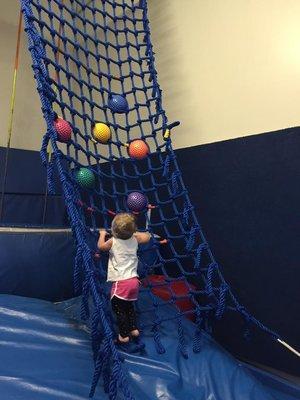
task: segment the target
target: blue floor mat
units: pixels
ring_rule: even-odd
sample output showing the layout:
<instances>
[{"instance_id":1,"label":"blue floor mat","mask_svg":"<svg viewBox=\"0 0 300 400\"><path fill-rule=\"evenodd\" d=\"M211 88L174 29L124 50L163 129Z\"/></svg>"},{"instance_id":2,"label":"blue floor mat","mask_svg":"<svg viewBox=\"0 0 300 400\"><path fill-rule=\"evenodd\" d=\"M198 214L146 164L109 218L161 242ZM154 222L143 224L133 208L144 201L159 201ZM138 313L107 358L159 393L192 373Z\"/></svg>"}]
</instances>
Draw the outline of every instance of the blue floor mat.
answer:
<instances>
[{"instance_id":1,"label":"blue floor mat","mask_svg":"<svg viewBox=\"0 0 300 400\"><path fill-rule=\"evenodd\" d=\"M89 337L83 325L69 317L77 315L79 302L75 299L57 305L41 300L5 295L0 295L0 360L0 400L80 400L87 399L93 371L93 364ZM144 353L130 354L124 353L124 367L127 372L131 388L137 400L257 400L300 400L300 389L293 386L272 376L275 386L270 379L255 378L252 372L233 358L207 336L203 336L201 353L194 354L189 345L189 357L186 361L177 350L176 322L169 321L165 326L162 339L167 351L162 355L157 355L151 335L146 332L143 339L146 345ZM192 343L192 324L186 320L185 327L186 337ZM100 384L96 390L95 400L107 399Z\"/></svg>"}]
</instances>

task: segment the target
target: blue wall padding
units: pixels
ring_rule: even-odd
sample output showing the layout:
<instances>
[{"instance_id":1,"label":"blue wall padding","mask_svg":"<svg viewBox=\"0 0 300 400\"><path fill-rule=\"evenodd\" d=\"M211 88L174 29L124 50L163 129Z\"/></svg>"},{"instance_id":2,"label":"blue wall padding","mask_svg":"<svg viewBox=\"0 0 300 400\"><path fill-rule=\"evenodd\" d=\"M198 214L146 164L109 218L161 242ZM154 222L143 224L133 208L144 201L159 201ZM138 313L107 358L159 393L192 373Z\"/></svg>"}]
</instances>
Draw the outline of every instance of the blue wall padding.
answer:
<instances>
[{"instance_id":1,"label":"blue wall padding","mask_svg":"<svg viewBox=\"0 0 300 400\"><path fill-rule=\"evenodd\" d=\"M21 225L40 225L43 223L43 219L45 202L45 198L44 194L40 195L26 194L6 194L5 196L3 210L3 215L2 224ZM68 220L65 208L64 200L62 196L48 196L44 224L52 226L68 226Z\"/></svg>"},{"instance_id":2,"label":"blue wall padding","mask_svg":"<svg viewBox=\"0 0 300 400\"><path fill-rule=\"evenodd\" d=\"M13 296L0 295L0 327L1 337L0 356L1 360L0 371L1 399L10 400L87 400L93 371L93 363L89 337L78 320L71 320L70 315L79 313L80 299L76 299L63 303L56 307L52 304L44 301ZM159 356L155 350L152 334L146 331L143 338L146 347L144 353L124 354L124 367L135 399L153 400L157 399L176 400L298 400L300 393L299 389L273 376L267 376L255 370L256 377L244 366L239 363L207 336L203 335L201 343L202 349L199 354L194 354L191 349L192 343L192 326L188 320L184 320L184 328L188 344L189 359L185 360L178 352L177 326L174 320L164 324L162 340L168 352ZM101 385L98 385L94 399L103 400L108 399ZM175 312L169 306L165 313Z\"/></svg>"},{"instance_id":3,"label":"blue wall padding","mask_svg":"<svg viewBox=\"0 0 300 400\"><path fill-rule=\"evenodd\" d=\"M41 160L40 153L36 151L17 149L10 148L8 155L8 162L6 183L5 188L5 192L9 193L38 194L45 193L45 183L46 171L42 164ZM6 149L0 146L0 181L2 181L4 174L4 162L6 154ZM56 190L57 194L61 194L61 188L56 174L55 176Z\"/></svg>"},{"instance_id":4,"label":"blue wall padding","mask_svg":"<svg viewBox=\"0 0 300 400\"><path fill-rule=\"evenodd\" d=\"M28 297L34 297L51 301L58 301L69 298L73 295L73 267L75 254L73 240L71 233L61 232L45 232L31 233L27 231L21 232L7 232L0 231L0 293L15 294Z\"/></svg>"},{"instance_id":5,"label":"blue wall padding","mask_svg":"<svg viewBox=\"0 0 300 400\"><path fill-rule=\"evenodd\" d=\"M8 153L8 161L3 212L1 223L38 225L43 223L47 225L67 225L67 219L64 201L62 197L60 184L56 173L54 173L55 191L55 196L48 195L47 200L47 206L44 220L43 221L46 186L46 169L42 164L39 152L34 151L15 149L10 149ZM0 179L1 189L5 173L5 165L6 149L0 146Z\"/></svg>"},{"instance_id":6,"label":"blue wall padding","mask_svg":"<svg viewBox=\"0 0 300 400\"><path fill-rule=\"evenodd\" d=\"M299 254L300 222L299 224L300 182L300 127L281 131L179 150L177 156L196 211L216 257L223 267L222 272L241 302L259 319L267 326L276 331L292 345L299 348L300 327L299 310L299 283L300 279ZM240 332L242 327L234 316L230 316L218 325L215 332L220 340L233 354L300 376L299 359L291 353L270 341L268 337L257 332L253 340L248 343L241 338Z\"/></svg>"}]
</instances>

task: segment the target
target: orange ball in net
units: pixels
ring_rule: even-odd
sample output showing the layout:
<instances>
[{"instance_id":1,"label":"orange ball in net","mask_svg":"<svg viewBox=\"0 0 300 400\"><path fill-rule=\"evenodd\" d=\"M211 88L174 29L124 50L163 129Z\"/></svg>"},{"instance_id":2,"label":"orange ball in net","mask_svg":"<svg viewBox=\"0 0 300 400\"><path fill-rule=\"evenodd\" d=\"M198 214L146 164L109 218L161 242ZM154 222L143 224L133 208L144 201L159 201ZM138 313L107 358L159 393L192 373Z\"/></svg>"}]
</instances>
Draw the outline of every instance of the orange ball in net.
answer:
<instances>
[{"instance_id":1,"label":"orange ball in net","mask_svg":"<svg viewBox=\"0 0 300 400\"><path fill-rule=\"evenodd\" d=\"M146 142L140 139L136 139L138 140L134 140L129 144L128 149L128 153L130 157L137 159L142 159L146 157L149 153L150 152L149 147Z\"/></svg>"}]
</instances>

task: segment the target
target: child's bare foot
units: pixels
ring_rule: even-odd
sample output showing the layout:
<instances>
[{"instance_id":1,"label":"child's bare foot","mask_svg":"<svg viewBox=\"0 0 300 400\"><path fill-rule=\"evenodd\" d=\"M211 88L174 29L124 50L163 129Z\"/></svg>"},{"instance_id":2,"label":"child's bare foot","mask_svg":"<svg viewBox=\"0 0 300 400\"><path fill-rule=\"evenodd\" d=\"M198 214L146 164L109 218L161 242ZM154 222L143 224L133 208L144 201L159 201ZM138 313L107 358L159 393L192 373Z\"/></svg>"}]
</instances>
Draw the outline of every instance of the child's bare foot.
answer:
<instances>
[{"instance_id":1,"label":"child's bare foot","mask_svg":"<svg viewBox=\"0 0 300 400\"><path fill-rule=\"evenodd\" d=\"M138 329L136 329L130 332L131 336L136 337L140 336L138 335L140 334Z\"/></svg>"},{"instance_id":2,"label":"child's bare foot","mask_svg":"<svg viewBox=\"0 0 300 400\"><path fill-rule=\"evenodd\" d=\"M118 338L119 342L122 343L128 343L129 341L129 337L122 337L119 333Z\"/></svg>"}]
</instances>

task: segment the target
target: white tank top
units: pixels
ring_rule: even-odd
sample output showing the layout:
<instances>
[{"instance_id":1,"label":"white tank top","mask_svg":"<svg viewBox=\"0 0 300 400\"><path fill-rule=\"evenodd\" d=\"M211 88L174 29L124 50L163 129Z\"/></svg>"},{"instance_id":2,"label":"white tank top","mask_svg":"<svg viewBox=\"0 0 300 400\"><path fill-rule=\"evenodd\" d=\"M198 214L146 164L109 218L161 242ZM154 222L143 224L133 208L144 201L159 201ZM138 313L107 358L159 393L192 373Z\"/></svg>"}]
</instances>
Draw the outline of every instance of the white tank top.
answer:
<instances>
[{"instance_id":1,"label":"white tank top","mask_svg":"<svg viewBox=\"0 0 300 400\"><path fill-rule=\"evenodd\" d=\"M113 237L112 242L112 246L109 252L109 258L107 276L107 281L118 281L127 279L132 278L137 276L138 259L137 256L138 243L136 238L133 236L126 240L118 239Z\"/></svg>"}]
</instances>

